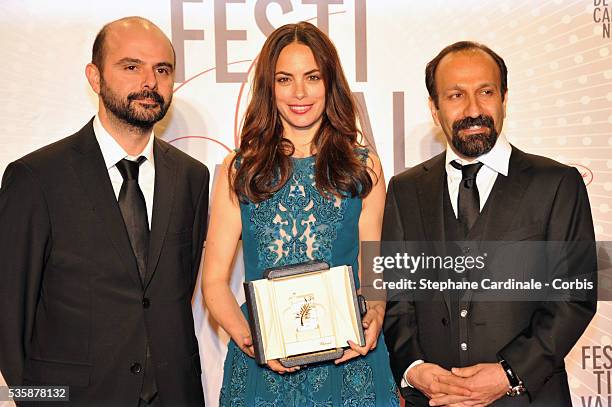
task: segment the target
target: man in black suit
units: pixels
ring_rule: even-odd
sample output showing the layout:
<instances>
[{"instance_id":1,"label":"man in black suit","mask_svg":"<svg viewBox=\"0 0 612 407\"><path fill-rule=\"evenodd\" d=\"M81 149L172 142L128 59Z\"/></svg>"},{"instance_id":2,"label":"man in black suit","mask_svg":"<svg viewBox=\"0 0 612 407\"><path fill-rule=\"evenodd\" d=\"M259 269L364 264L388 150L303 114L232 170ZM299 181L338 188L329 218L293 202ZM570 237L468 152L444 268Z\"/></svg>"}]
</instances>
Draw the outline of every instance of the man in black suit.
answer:
<instances>
[{"instance_id":1,"label":"man in black suit","mask_svg":"<svg viewBox=\"0 0 612 407\"><path fill-rule=\"evenodd\" d=\"M95 39L91 63L86 66L86 77L99 98L99 113L76 133L11 163L4 173L0 197L0 369L9 385L69 385L70 404L92 406L185 405L202 406L201 366L190 306L206 228L209 174L204 165L153 135L153 125L164 116L172 100L175 56L170 41L156 25L142 18L129 17L106 24Z\"/></svg>"},{"instance_id":2,"label":"man in black suit","mask_svg":"<svg viewBox=\"0 0 612 407\"><path fill-rule=\"evenodd\" d=\"M383 241L419 242L427 253L438 254L447 250L442 242L530 241L587 242L579 256L569 257L566 264L571 275L586 275L592 279L596 268L593 225L585 186L577 170L546 158L525 153L510 145L501 133L507 100L507 70L503 59L487 47L473 42L460 42L444 48L426 67L426 83L430 96L429 105L435 123L442 128L448 142L446 151L390 179L383 226ZM592 293L582 300L574 298L564 301L477 301L478 293L460 290L418 299L414 292L398 297L390 295L385 318L384 331L393 373L408 406L447 405L461 406L474 405L562 407L571 405L564 358L584 331L595 312L596 302Z\"/></svg>"}]
</instances>

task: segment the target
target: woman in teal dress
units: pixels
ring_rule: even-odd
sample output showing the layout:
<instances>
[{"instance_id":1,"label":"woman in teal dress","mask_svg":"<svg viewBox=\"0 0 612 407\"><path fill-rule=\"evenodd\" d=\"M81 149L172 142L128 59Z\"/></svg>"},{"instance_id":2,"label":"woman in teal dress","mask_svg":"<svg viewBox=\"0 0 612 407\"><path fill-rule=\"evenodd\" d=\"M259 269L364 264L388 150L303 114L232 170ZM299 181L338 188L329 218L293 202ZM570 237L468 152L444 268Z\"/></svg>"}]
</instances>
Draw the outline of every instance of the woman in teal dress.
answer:
<instances>
[{"instance_id":1,"label":"woman in teal dress","mask_svg":"<svg viewBox=\"0 0 612 407\"><path fill-rule=\"evenodd\" d=\"M351 342L341 358L331 362L285 369L277 360L269 360L266 367L255 363L246 307L238 305L229 287L233 259L238 242L242 235L246 280L260 279L264 269L312 260L323 260L332 266L351 265L359 282L359 240L380 240L385 194L385 183L379 159L360 144L356 108L335 48L327 36L310 23L301 22L280 27L268 37L258 58L253 81L252 93L241 134L240 149L225 159L213 193L210 224L207 239L202 285L205 302L212 316L231 336L226 359L220 401L221 406L398 406L397 392L390 370L387 350L381 334L385 305L384 301L368 301L368 310L363 319L366 342L363 347Z\"/></svg>"}]
</instances>

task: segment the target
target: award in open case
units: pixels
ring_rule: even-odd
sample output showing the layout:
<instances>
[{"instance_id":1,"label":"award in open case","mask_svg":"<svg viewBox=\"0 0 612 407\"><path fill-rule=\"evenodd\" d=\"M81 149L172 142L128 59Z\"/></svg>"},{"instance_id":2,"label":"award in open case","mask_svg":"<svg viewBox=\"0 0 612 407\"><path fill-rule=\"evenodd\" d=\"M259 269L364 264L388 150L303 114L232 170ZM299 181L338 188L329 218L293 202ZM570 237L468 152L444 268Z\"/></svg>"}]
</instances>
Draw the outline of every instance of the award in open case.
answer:
<instances>
[{"instance_id":1,"label":"award in open case","mask_svg":"<svg viewBox=\"0 0 612 407\"><path fill-rule=\"evenodd\" d=\"M361 346L365 345L361 316L365 309L362 299L357 296L352 269L349 265L330 268L326 262L308 262L289 266L267 269L264 274L264 278L244 283L256 361L262 365L272 359L278 359L283 366L290 367L336 359L342 356L344 347L348 346L347 341L350 340Z\"/></svg>"}]
</instances>

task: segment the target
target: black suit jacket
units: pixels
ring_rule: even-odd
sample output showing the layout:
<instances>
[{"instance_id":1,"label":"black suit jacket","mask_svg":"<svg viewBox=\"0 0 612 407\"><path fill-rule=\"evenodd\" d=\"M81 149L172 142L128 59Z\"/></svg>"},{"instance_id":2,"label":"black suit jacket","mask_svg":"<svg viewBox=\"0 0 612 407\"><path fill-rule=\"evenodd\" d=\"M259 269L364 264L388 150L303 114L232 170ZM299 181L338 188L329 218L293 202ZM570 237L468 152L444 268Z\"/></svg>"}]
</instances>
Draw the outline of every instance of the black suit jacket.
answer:
<instances>
[{"instance_id":1,"label":"black suit jacket","mask_svg":"<svg viewBox=\"0 0 612 407\"><path fill-rule=\"evenodd\" d=\"M141 281L118 204L91 122L75 134L30 154L10 164L5 171L0 192L0 322L0 369L9 385L70 385L70 402L79 405L137 406L143 377L134 364L144 365L147 336L161 403L165 405L203 405L200 362L191 309L191 302L205 234L210 174L204 165L163 141L156 139L154 143L155 171L154 199L146 282Z\"/></svg>"},{"instance_id":2,"label":"black suit jacket","mask_svg":"<svg viewBox=\"0 0 612 407\"><path fill-rule=\"evenodd\" d=\"M585 301L547 302L471 302L467 321L470 364L489 362L505 359L524 382L529 394L519 400L500 399L496 404L514 406L527 404L545 407L571 406L564 359L588 324L596 310L596 299L590 298ZM543 157L527 154L513 147L510 160L508 178L504 188L494 188L487 200L490 221L486 225L482 241L594 241L594 232L586 188L577 170ZM382 241L440 242L445 240L443 205L445 169L445 152L392 178L389 184L383 226ZM448 331L449 299L446 295L431 301L388 301L384 325L384 332L394 376L399 387L403 373L413 361L420 359L450 368L450 352L456 352L459 345ZM589 274L596 273L596 257L593 245L587 245L589 251L581 259L581 270L572 270L577 274ZM409 405L427 406L426 397L410 387L401 390Z\"/></svg>"}]
</instances>

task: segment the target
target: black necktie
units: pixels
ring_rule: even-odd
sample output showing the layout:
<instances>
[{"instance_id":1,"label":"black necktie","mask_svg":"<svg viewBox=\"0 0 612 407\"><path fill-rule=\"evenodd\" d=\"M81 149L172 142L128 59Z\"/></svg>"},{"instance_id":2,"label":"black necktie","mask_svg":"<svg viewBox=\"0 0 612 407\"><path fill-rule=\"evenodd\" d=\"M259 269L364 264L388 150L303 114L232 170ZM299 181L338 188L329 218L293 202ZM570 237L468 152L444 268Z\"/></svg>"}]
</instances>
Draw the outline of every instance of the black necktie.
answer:
<instances>
[{"instance_id":1,"label":"black necktie","mask_svg":"<svg viewBox=\"0 0 612 407\"><path fill-rule=\"evenodd\" d=\"M452 160L451 164L453 167L462 171L462 179L459 187L458 198L458 221L462 224L465 234L467 234L474 224L480 212L479 194L476 182L476 176L478 172L483 165L483 163L478 163L466 165L462 165Z\"/></svg>"},{"instance_id":2,"label":"black necktie","mask_svg":"<svg viewBox=\"0 0 612 407\"><path fill-rule=\"evenodd\" d=\"M145 280L149 240L149 229L147 211L144 196L138 184L139 165L147 159L141 156L138 161L134 161L123 159L116 164L117 169L119 170L123 178L123 183L121 187L118 199L119 206L121 211L128 234L132 249L136 259L139 273L142 281Z\"/></svg>"},{"instance_id":3,"label":"black necktie","mask_svg":"<svg viewBox=\"0 0 612 407\"><path fill-rule=\"evenodd\" d=\"M149 229L148 218L144 196L138 184L139 166L147 159L141 155L137 161L123 159L116 164L117 169L119 170L123 178L123 183L120 190L118 201L131 244L136 260L141 280L144 284L145 279L149 240ZM152 365L150 350L147 339L145 366L143 384L141 390L140 398L148 404L156 395L158 391Z\"/></svg>"}]
</instances>

